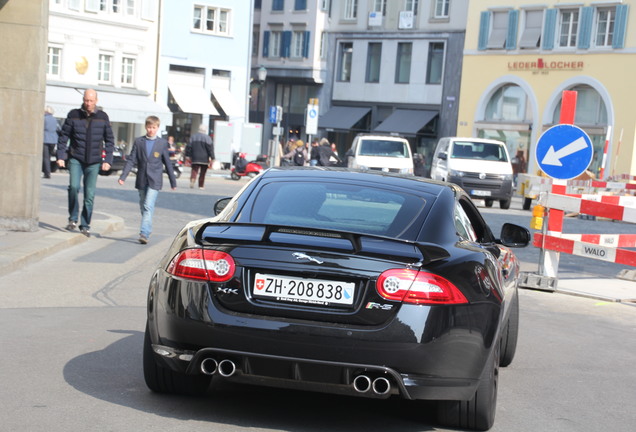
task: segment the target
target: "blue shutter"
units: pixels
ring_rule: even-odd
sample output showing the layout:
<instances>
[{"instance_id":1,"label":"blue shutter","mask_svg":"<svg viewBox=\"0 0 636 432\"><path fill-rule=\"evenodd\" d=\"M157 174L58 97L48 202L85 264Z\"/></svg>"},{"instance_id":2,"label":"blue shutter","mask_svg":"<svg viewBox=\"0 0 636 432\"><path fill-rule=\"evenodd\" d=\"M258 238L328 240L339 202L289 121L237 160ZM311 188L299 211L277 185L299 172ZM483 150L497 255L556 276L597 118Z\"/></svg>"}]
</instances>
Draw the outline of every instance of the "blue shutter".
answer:
<instances>
[{"instance_id":1,"label":"blue shutter","mask_svg":"<svg viewBox=\"0 0 636 432\"><path fill-rule=\"evenodd\" d=\"M545 14L545 18L542 39L542 49L547 50L552 50L554 47L555 37L557 18L558 9L547 9Z\"/></svg>"},{"instance_id":2,"label":"blue shutter","mask_svg":"<svg viewBox=\"0 0 636 432\"><path fill-rule=\"evenodd\" d=\"M272 10L275 11L280 11L284 10L284 0L273 0L272 3Z\"/></svg>"},{"instance_id":3,"label":"blue shutter","mask_svg":"<svg viewBox=\"0 0 636 432\"><path fill-rule=\"evenodd\" d=\"M307 0L295 0L295 10L299 11L300 10L306 10L307 8Z\"/></svg>"},{"instance_id":4,"label":"blue shutter","mask_svg":"<svg viewBox=\"0 0 636 432\"><path fill-rule=\"evenodd\" d=\"M283 31L282 34L281 45L282 43L281 50L281 57L284 58L289 58L290 56L291 41L292 37L292 32L290 31Z\"/></svg>"},{"instance_id":5,"label":"blue shutter","mask_svg":"<svg viewBox=\"0 0 636 432\"><path fill-rule=\"evenodd\" d=\"M612 44L612 48L619 49L624 47L626 28L629 5L616 5L616 17L615 21L614 34Z\"/></svg>"},{"instance_id":6,"label":"blue shutter","mask_svg":"<svg viewBox=\"0 0 636 432\"><path fill-rule=\"evenodd\" d=\"M303 49L303 55L304 59L309 57L310 37L310 31L306 31L304 32Z\"/></svg>"},{"instance_id":7,"label":"blue shutter","mask_svg":"<svg viewBox=\"0 0 636 432\"><path fill-rule=\"evenodd\" d=\"M478 50L486 50L489 34L489 29L490 13L487 11L481 12L480 17L480 25L478 41Z\"/></svg>"},{"instance_id":8,"label":"blue shutter","mask_svg":"<svg viewBox=\"0 0 636 432\"><path fill-rule=\"evenodd\" d=\"M580 49L590 49L593 22L594 8L592 7L582 7L581 10L581 15L577 47Z\"/></svg>"},{"instance_id":9,"label":"blue shutter","mask_svg":"<svg viewBox=\"0 0 636 432\"><path fill-rule=\"evenodd\" d=\"M263 47L262 54L265 58L269 57L269 45L270 33L269 31L265 31L263 37Z\"/></svg>"},{"instance_id":10,"label":"blue shutter","mask_svg":"<svg viewBox=\"0 0 636 432\"><path fill-rule=\"evenodd\" d=\"M519 11L515 10L510 10L508 17L508 29L505 46L506 50L512 50L516 49L517 40L518 24L518 19Z\"/></svg>"}]
</instances>

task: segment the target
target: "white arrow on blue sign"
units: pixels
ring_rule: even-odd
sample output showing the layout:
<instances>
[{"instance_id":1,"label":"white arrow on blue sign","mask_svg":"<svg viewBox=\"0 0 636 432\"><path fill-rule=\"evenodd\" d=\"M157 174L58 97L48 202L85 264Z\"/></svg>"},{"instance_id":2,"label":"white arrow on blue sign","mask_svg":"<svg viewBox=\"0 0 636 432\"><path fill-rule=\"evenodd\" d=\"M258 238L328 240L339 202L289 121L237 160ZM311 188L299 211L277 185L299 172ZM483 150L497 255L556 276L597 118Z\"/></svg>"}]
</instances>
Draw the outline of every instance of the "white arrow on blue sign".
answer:
<instances>
[{"instance_id":1,"label":"white arrow on blue sign","mask_svg":"<svg viewBox=\"0 0 636 432\"><path fill-rule=\"evenodd\" d=\"M560 124L552 127L543 133L537 142L535 149L535 156L540 168L549 176L556 179L571 179L576 177L583 173L588 167L593 157L593 145L589 137L583 130L576 126L567 124Z\"/></svg>"}]
</instances>

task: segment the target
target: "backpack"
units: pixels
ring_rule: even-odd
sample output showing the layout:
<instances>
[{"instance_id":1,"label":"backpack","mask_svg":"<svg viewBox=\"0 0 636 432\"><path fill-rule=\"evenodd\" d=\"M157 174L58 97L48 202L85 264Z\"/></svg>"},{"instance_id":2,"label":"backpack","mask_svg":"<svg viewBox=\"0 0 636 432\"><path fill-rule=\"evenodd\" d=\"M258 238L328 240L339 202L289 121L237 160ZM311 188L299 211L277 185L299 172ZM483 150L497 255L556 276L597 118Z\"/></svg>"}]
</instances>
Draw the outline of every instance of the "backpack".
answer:
<instances>
[{"instance_id":1,"label":"backpack","mask_svg":"<svg viewBox=\"0 0 636 432\"><path fill-rule=\"evenodd\" d=\"M296 149L293 158L294 165L299 166L303 166L305 163L305 158L302 149Z\"/></svg>"}]
</instances>

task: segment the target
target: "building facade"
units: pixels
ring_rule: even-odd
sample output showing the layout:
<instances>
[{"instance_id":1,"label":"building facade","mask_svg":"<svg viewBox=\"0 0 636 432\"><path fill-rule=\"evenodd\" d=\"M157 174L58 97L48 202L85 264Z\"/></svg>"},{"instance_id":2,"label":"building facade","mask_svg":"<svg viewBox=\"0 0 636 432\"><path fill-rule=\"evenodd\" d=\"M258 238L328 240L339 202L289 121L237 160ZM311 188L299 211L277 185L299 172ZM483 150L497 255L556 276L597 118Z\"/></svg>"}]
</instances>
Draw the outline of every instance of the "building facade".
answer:
<instances>
[{"instance_id":1,"label":"building facade","mask_svg":"<svg viewBox=\"0 0 636 432\"><path fill-rule=\"evenodd\" d=\"M144 120L149 115L156 115L161 119L162 127L172 124L172 116L165 103L156 99L156 67L157 63L159 0L49 0L49 29L48 34L46 104L54 109L56 118L63 119L70 110L81 106L83 90L94 87L98 93L98 106L109 115L117 144L123 147L129 147L135 137L144 133Z\"/></svg>"},{"instance_id":2,"label":"building facade","mask_svg":"<svg viewBox=\"0 0 636 432\"><path fill-rule=\"evenodd\" d=\"M543 132L560 121L562 91L577 91L575 124L587 132L594 144L594 156L588 170L597 177L604 168L604 176L636 173L636 155L634 151L636 119L633 115L633 100L636 92L630 84L632 75L631 65L636 65L636 17L627 1L546 1L536 5L521 1L483 0L469 3L459 111L458 134L500 139L506 142L512 155L523 155L528 162L527 171L534 174L539 168L534 154L537 141ZM606 140L608 144L607 158L603 157Z\"/></svg>"},{"instance_id":3,"label":"building facade","mask_svg":"<svg viewBox=\"0 0 636 432\"><path fill-rule=\"evenodd\" d=\"M211 0L162 0L159 36L159 57L157 69L157 100L167 104L174 116L168 133L175 136L177 142L187 142L191 134L197 132L199 124L205 124L214 135L215 120L221 120L239 124L247 122L248 96L248 87L250 72L250 53L253 1Z\"/></svg>"}]
</instances>

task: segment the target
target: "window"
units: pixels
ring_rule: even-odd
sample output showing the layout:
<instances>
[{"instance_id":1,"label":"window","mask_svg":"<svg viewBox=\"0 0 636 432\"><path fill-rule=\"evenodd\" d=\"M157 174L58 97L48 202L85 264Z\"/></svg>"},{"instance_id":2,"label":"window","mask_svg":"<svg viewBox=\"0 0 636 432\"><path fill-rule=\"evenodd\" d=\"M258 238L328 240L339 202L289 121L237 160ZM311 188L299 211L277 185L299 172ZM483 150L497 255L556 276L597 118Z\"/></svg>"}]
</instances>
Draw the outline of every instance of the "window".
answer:
<instances>
[{"instance_id":1,"label":"window","mask_svg":"<svg viewBox=\"0 0 636 432\"><path fill-rule=\"evenodd\" d=\"M294 9L294 10L299 11L306 10L307 8L307 0L295 0Z\"/></svg>"},{"instance_id":2,"label":"window","mask_svg":"<svg viewBox=\"0 0 636 432\"><path fill-rule=\"evenodd\" d=\"M409 83L410 81L411 60L412 56L412 43L408 42L402 42L398 43L397 50L396 68L395 83Z\"/></svg>"},{"instance_id":3,"label":"window","mask_svg":"<svg viewBox=\"0 0 636 432\"><path fill-rule=\"evenodd\" d=\"M112 0L112 9L113 13L117 13L121 12L120 5L120 1L122 0Z\"/></svg>"},{"instance_id":4,"label":"window","mask_svg":"<svg viewBox=\"0 0 636 432\"><path fill-rule=\"evenodd\" d=\"M278 31L271 31L269 39L269 57L277 58L281 56L281 50L282 32Z\"/></svg>"},{"instance_id":5,"label":"window","mask_svg":"<svg viewBox=\"0 0 636 432\"><path fill-rule=\"evenodd\" d=\"M258 52L260 41L260 32L257 30L253 32L252 43L252 56L256 57L257 55L258 57Z\"/></svg>"},{"instance_id":6,"label":"window","mask_svg":"<svg viewBox=\"0 0 636 432\"><path fill-rule=\"evenodd\" d=\"M329 9L329 0L320 0L320 9L324 11L330 10Z\"/></svg>"},{"instance_id":7,"label":"window","mask_svg":"<svg viewBox=\"0 0 636 432\"><path fill-rule=\"evenodd\" d=\"M429 46L427 64L426 84L441 84L442 80L442 76L444 56L444 42L430 42Z\"/></svg>"},{"instance_id":8,"label":"window","mask_svg":"<svg viewBox=\"0 0 636 432\"><path fill-rule=\"evenodd\" d=\"M327 46L327 33L322 31L321 35L320 46L320 56L321 60L326 58Z\"/></svg>"},{"instance_id":9,"label":"window","mask_svg":"<svg viewBox=\"0 0 636 432\"><path fill-rule=\"evenodd\" d=\"M435 0L434 17L435 18L448 18L449 16L449 8L450 0Z\"/></svg>"},{"instance_id":10,"label":"window","mask_svg":"<svg viewBox=\"0 0 636 432\"><path fill-rule=\"evenodd\" d=\"M273 0L272 3L272 11L283 11L284 9L284 0Z\"/></svg>"},{"instance_id":11,"label":"window","mask_svg":"<svg viewBox=\"0 0 636 432\"><path fill-rule=\"evenodd\" d=\"M357 11L358 1L356 0L345 0L344 7L344 19L356 19L357 17Z\"/></svg>"},{"instance_id":12,"label":"window","mask_svg":"<svg viewBox=\"0 0 636 432\"><path fill-rule=\"evenodd\" d=\"M373 0L372 11L373 12L377 12L381 13L382 16L386 16L386 0Z\"/></svg>"},{"instance_id":13,"label":"window","mask_svg":"<svg viewBox=\"0 0 636 432\"><path fill-rule=\"evenodd\" d=\"M571 47L573 48L577 46L578 23L579 17L579 11L576 9L561 9L559 16L559 39L558 47Z\"/></svg>"},{"instance_id":14,"label":"window","mask_svg":"<svg viewBox=\"0 0 636 432\"><path fill-rule=\"evenodd\" d=\"M134 86L135 70L135 58L124 57L122 60L121 82L123 85Z\"/></svg>"},{"instance_id":15,"label":"window","mask_svg":"<svg viewBox=\"0 0 636 432\"><path fill-rule=\"evenodd\" d=\"M292 36L290 58L300 58L305 57L304 53L305 39L305 31L293 31Z\"/></svg>"},{"instance_id":16,"label":"window","mask_svg":"<svg viewBox=\"0 0 636 432\"><path fill-rule=\"evenodd\" d=\"M613 43L616 9L614 8L599 8L597 12L596 25L595 46L600 47L610 47Z\"/></svg>"},{"instance_id":17,"label":"window","mask_svg":"<svg viewBox=\"0 0 636 432\"><path fill-rule=\"evenodd\" d=\"M490 49L503 49L506 39L508 28L508 11L499 11L492 13L492 28L488 39L487 48Z\"/></svg>"},{"instance_id":18,"label":"window","mask_svg":"<svg viewBox=\"0 0 636 432\"><path fill-rule=\"evenodd\" d=\"M47 56L47 75L59 77L60 75L61 53L61 48L55 47L48 47Z\"/></svg>"},{"instance_id":19,"label":"window","mask_svg":"<svg viewBox=\"0 0 636 432\"><path fill-rule=\"evenodd\" d=\"M520 86L513 84L508 84L497 89L487 104L485 112L485 121L508 122L523 122L528 121L525 114L530 112L528 105L529 104L527 96L525 92Z\"/></svg>"},{"instance_id":20,"label":"window","mask_svg":"<svg viewBox=\"0 0 636 432\"><path fill-rule=\"evenodd\" d=\"M193 15L193 30L208 33L227 35L231 31L229 30L230 10L212 7L194 6Z\"/></svg>"},{"instance_id":21,"label":"window","mask_svg":"<svg viewBox=\"0 0 636 432\"><path fill-rule=\"evenodd\" d=\"M135 15L135 8L136 10L135 4L135 0L127 0L126 5L126 14L131 16Z\"/></svg>"},{"instance_id":22,"label":"window","mask_svg":"<svg viewBox=\"0 0 636 432\"><path fill-rule=\"evenodd\" d=\"M380 80L381 54L382 48L382 43L369 43L368 46L367 60L366 71L366 76L365 81L369 83L378 83Z\"/></svg>"},{"instance_id":23,"label":"window","mask_svg":"<svg viewBox=\"0 0 636 432\"><path fill-rule=\"evenodd\" d=\"M405 10L413 12L413 15L417 15L418 4L418 0L405 0Z\"/></svg>"},{"instance_id":24,"label":"window","mask_svg":"<svg viewBox=\"0 0 636 432\"><path fill-rule=\"evenodd\" d=\"M80 0L68 0L68 9L78 11L80 10Z\"/></svg>"},{"instance_id":25,"label":"window","mask_svg":"<svg viewBox=\"0 0 636 432\"><path fill-rule=\"evenodd\" d=\"M104 83L111 83L111 77L113 57L112 55L104 54L100 54L98 62L98 81Z\"/></svg>"},{"instance_id":26,"label":"window","mask_svg":"<svg viewBox=\"0 0 636 432\"><path fill-rule=\"evenodd\" d=\"M461 205L457 204L455 207L455 213L454 217L455 221L455 226L458 234L464 240L476 242L478 238L476 233L468 216L465 211Z\"/></svg>"},{"instance_id":27,"label":"window","mask_svg":"<svg viewBox=\"0 0 636 432\"><path fill-rule=\"evenodd\" d=\"M353 53L353 45L350 41L346 43L341 43L339 51L338 72L337 80L343 82L350 82L351 78L352 55Z\"/></svg>"},{"instance_id":28,"label":"window","mask_svg":"<svg viewBox=\"0 0 636 432\"><path fill-rule=\"evenodd\" d=\"M529 10L525 12L525 25L519 44L519 48L525 48L534 49L539 47L540 43L543 19L543 10Z\"/></svg>"}]
</instances>

